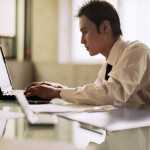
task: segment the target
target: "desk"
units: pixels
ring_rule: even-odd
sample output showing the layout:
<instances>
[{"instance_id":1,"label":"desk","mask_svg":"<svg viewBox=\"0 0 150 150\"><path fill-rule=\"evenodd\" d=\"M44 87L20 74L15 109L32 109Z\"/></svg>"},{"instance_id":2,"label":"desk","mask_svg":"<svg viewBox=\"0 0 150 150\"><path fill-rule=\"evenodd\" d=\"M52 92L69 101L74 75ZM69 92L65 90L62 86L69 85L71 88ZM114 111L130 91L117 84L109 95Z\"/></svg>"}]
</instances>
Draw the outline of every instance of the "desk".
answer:
<instances>
[{"instance_id":1,"label":"desk","mask_svg":"<svg viewBox=\"0 0 150 150\"><path fill-rule=\"evenodd\" d=\"M26 139L33 140L55 141L59 141L75 145L76 147L81 148L85 147L90 141L96 141L100 143L104 138L104 136L100 134L95 133L81 128L80 127L79 123L72 121L67 120L63 118L58 118L58 124L54 126L48 125L33 126L28 124L25 118L19 118L17 119L9 119L7 122L5 133L4 132L3 138L9 139L13 139L26 140ZM22 111L19 105L15 102L8 102L0 101L0 110L3 106L7 106L11 107L11 111L19 112L23 112Z\"/></svg>"},{"instance_id":2,"label":"desk","mask_svg":"<svg viewBox=\"0 0 150 150\"><path fill-rule=\"evenodd\" d=\"M106 130L106 137L103 143L99 145L100 146L96 145L96 149L105 150L133 150L133 149L138 150L150 150L150 141L149 143L150 137L150 108L148 107L134 108L123 107L116 110L115 110L108 112L87 113L69 114L66 115L62 114L59 116L66 118L66 119L75 120L81 123L81 126L84 126L84 128L88 128L96 132L101 132L101 128L102 129Z\"/></svg>"},{"instance_id":3,"label":"desk","mask_svg":"<svg viewBox=\"0 0 150 150\"><path fill-rule=\"evenodd\" d=\"M89 144L88 149L91 150L134 150L132 149L141 150L150 150L150 141L149 143L150 135L150 129L148 126L143 128L139 127L140 128L130 129L119 131L107 132L106 137L105 134L105 130L100 129L98 133L94 128L89 130L89 128L85 129L88 126L84 126L84 122L80 122L82 127L80 127L80 124L73 120L75 120L76 119L69 120L65 118L59 117L59 122L57 125L53 126L30 126L27 122L25 118L13 119L8 120L5 133L4 134L3 138L18 139L25 139L23 140L29 139L34 140L55 141L62 141L76 145L78 147L83 147L89 142L95 142L100 144ZM18 104L14 102L4 102L0 101L0 108L3 106L10 106L12 109L12 111L16 111L21 112L21 110ZM135 115L131 116L132 117Z\"/></svg>"}]
</instances>

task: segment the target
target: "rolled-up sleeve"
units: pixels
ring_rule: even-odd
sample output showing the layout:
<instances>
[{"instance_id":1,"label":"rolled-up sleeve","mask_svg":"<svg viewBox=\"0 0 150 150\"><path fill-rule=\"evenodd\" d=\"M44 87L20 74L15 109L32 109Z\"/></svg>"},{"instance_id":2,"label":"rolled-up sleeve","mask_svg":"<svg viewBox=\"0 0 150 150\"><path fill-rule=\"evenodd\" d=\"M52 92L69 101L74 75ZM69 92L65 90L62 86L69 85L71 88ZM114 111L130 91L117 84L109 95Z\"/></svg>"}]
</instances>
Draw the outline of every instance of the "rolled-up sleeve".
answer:
<instances>
[{"instance_id":1,"label":"rolled-up sleeve","mask_svg":"<svg viewBox=\"0 0 150 150\"><path fill-rule=\"evenodd\" d=\"M76 88L66 88L62 89L61 93L60 94L62 98L70 102L78 104L83 104L98 105L102 105L113 104L113 100L109 94L108 95L108 90L105 83L102 84L104 85L98 86L94 83L89 83L91 84L88 84L84 86Z\"/></svg>"}]
</instances>

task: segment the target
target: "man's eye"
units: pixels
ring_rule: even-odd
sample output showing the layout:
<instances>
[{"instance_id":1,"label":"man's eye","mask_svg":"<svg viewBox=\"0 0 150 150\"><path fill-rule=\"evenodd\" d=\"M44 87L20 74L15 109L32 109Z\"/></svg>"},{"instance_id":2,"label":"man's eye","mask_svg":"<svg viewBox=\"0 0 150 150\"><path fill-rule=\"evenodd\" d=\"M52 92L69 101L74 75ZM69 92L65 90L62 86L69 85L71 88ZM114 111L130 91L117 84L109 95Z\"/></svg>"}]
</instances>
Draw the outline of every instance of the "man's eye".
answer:
<instances>
[{"instance_id":1,"label":"man's eye","mask_svg":"<svg viewBox=\"0 0 150 150\"><path fill-rule=\"evenodd\" d=\"M87 32L88 31L85 31L81 32L85 35Z\"/></svg>"}]
</instances>

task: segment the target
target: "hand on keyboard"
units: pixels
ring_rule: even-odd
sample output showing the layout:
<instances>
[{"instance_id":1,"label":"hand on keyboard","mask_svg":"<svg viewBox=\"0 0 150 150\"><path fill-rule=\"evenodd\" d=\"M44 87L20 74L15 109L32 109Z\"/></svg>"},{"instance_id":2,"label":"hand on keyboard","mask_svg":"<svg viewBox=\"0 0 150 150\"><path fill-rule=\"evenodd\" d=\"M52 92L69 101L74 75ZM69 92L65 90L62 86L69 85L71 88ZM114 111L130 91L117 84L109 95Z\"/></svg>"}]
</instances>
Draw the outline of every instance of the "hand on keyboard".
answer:
<instances>
[{"instance_id":1,"label":"hand on keyboard","mask_svg":"<svg viewBox=\"0 0 150 150\"><path fill-rule=\"evenodd\" d=\"M33 96L37 96L43 99L44 100L50 100L54 98L60 98L60 92L62 88L58 87L52 86L49 84L45 84L41 83L43 84L31 84L31 86L30 86L26 89L25 94L27 97Z\"/></svg>"}]
</instances>

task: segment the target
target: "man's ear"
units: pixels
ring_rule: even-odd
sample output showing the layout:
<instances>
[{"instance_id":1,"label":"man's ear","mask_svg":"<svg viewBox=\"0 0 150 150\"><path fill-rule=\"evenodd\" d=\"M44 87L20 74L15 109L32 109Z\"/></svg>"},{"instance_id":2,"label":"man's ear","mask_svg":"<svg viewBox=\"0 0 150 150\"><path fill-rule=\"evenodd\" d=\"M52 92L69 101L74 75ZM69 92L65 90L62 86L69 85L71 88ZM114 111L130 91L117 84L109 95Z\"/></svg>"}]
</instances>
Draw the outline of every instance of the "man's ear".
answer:
<instances>
[{"instance_id":1,"label":"man's ear","mask_svg":"<svg viewBox=\"0 0 150 150\"><path fill-rule=\"evenodd\" d=\"M100 24L99 28L99 32L102 33L107 33L111 31L111 26L109 21L107 20L105 20Z\"/></svg>"}]
</instances>

